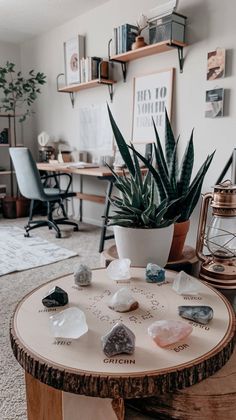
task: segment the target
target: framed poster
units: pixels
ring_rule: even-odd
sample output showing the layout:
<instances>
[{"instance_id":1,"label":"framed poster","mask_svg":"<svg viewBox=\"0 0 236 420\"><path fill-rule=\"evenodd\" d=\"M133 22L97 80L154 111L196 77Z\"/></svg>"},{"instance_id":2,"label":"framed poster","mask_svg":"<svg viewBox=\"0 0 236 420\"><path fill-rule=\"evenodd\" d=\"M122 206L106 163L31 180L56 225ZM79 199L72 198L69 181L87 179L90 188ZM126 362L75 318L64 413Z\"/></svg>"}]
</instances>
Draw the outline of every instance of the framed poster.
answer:
<instances>
[{"instance_id":1,"label":"framed poster","mask_svg":"<svg viewBox=\"0 0 236 420\"><path fill-rule=\"evenodd\" d=\"M207 57L207 80L214 80L219 78L223 78L225 74L225 64L226 50L221 48L219 48L214 51L208 52Z\"/></svg>"},{"instance_id":2,"label":"framed poster","mask_svg":"<svg viewBox=\"0 0 236 420\"><path fill-rule=\"evenodd\" d=\"M80 71L80 61L83 56L84 58L84 48L85 40L84 36L78 35L78 37L75 37L65 42L64 43L64 49L65 71L65 77L66 85L75 84L81 82Z\"/></svg>"},{"instance_id":3,"label":"framed poster","mask_svg":"<svg viewBox=\"0 0 236 420\"><path fill-rule=\"evenodd\" d=\"M205 117L210 118L214 118L221 117L223 116L224 96L224 89L222 88L217 88L210 90L206 91L206 100Z\"/></svg>"},{"instance_id":4,"label":"framed poster","mask_svg":"<svg viewBox=\"0 0 236 420\"><path fill-rule=\"evenodd\" d=\"M152 119L153 118L155 122L160 138L162 138L164 134L165 124L165 107L167 110L169 118L171 118L172 92L174 69L172 68L155 73L137 77L134 78L133 112L132 131L132 142L141 143L149 143L154 142L155 136Z\"/></svg>"}]
</instances>

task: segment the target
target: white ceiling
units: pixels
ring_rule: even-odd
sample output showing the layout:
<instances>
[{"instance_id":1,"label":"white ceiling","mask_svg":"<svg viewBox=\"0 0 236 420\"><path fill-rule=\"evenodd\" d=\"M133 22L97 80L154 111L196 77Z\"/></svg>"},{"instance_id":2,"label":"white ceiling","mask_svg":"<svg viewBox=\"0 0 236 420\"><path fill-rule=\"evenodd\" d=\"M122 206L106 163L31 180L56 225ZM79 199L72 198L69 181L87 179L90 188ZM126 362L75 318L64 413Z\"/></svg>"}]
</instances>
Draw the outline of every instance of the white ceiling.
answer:
<instances>
[{"instance_id":1,"label":"white ceiling","mask_svg":"<svg viewBox=\"0 0 236 420\"><path fill-rule=\"evenodd\" d=\"M0 41L19 43L45 32L92 9L108 1L109 0L0 0Z\"/></svg>"}]
</instances>

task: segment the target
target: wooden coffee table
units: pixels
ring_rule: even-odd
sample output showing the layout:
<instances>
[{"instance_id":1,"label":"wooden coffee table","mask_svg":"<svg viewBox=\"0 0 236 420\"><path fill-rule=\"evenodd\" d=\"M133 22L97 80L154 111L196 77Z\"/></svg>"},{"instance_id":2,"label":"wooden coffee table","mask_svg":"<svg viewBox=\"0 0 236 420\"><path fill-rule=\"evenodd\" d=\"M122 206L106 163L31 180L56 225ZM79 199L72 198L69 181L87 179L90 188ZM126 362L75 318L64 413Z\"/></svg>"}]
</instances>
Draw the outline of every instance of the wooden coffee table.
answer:
<instances>
[{"instance_id":1,"label":"wooden coffee table","mask_svg":"<svg viewBox=\"0 0 236 420\"><path fill-rule=\"evenodd\" d=\"M128 284L140 305L136 311L125 313L117 313L108 308L107 303L118 287L116 282L109 280L105 269L94 270L92 285L84 288L75 286L73 275L59 278L43 285L31 292L18 304L11 323L11 342L14 355L26 372L26 383L28 414L28 420L83 420L91 418L113 420L124 420L124 399L151 397L181 389L194 384L213 374L225 364L233 351L234 343L235 320L233 311L227 300L217 291L201 282L201 290L198 296L190 297L177 295L171 288L171 283L176 273L167 270L166 282L161 285L145 282L145 270L141 268L131 268L132 278ZM177 307L185 304L210 305L214 311L214 318L206 327L193 322L193 333L185 340L165 349L158 348L147 333L147 327L157 319L179 319ZM49 316L72 306L77 306L85 312L89 329L88 333L77 340L55 339L49 333ZM136 334L136 347L134 355L123 355L107 358L102 350L100 337L107 333L118 320L123 322ZM40 301L55 284L61 287L69 294L69 304L62 308L45 308Z\"/></svg>"}]
</instances>

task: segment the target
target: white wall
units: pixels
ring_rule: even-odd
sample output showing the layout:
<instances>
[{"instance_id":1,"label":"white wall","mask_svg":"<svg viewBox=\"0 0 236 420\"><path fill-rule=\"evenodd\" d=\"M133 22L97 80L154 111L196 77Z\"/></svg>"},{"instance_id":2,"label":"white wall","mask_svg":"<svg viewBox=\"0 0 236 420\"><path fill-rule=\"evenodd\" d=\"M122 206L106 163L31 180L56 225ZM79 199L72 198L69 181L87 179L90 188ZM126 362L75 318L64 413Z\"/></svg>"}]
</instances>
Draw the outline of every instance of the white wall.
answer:
<instances>
[{"instance_id":1,"label":"white wall","mask_svg":"<svg viewBox=\"0 0 236 420\"><path fill-rule=\"evenodd\" d=\"M126 83L122 82L121 70L117 64L115 72L118 82L115 88L114 100L111 108L119 126L129 141L131 136L132 104L132 84L134 76L157 71L165 68L176 67L176 73L173 103L173 120L176 134L181 133L180 148L182 152L193 127L195 127L195 169L197 169L207 154L217 149L216 155L204 185L204 191L211 189L235 146L236 112L235 95L236 83L234 46L236 29L235 28L234 0L223 2L219 0L180 0L178 11L188 16L188 41L190 46L184 50L186 56L183 75L179 73L176 51L148 57L129 63ZM61 138L79 148L79 138L78 115L80 106L100 103L108 100L107 88L103 87L84 91L77 93L75 108L72 109L68 95L56 93L56 75L64 71L63 42L79 33L86 35L87 55L107 56L107 43L112 34L112 28L126 22L135 23L140 13L145 12L158 4L157 0L120 0L112 0L98 8L63 25L21 46L22 67L24 71L34 68L47 74L48 81L36 105L36 113L26 134L25 138L36 150L37 134L44 130L56 139ZM224 118L212 119L204 119L205 90L217 86L226 88L226 114ZM227 77L216 82L206 80L206 54L217 47L225 47L227 51ZM86 220L99 222L103 207L92 203L85 203ZM105 190L101 182L89 179L86 188L95 193L101 193ZM198 211L195 211L188 243L194 244L195 240Z\"/></svg>"}]
</instances>

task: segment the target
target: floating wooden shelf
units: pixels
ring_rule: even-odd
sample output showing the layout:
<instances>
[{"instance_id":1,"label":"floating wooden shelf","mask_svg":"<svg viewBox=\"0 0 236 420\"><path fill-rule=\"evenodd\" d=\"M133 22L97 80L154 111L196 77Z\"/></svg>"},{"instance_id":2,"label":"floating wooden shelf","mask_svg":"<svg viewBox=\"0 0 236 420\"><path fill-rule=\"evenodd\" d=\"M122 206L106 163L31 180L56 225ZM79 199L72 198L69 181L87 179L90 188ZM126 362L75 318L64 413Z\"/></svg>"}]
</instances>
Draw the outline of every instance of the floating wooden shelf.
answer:
<instances>
[{"instance_id":1,"label":"floating wooden shelf","mask_svg":"<svg viewBox=\"0 0 236 420\"><path fill-rule=\"evenodd\" d=\"M7 147L11 146L7 143L8 144L0 144L0 147Z\"/></svg>"},{"instance_id":2,"label":"floating wooden shelf","mask_svg":"<svg viewBox=\"0 0 236 420\"><path fill-rule=\"evenodd\" d=\"M170 51L174 49L178 49L178 53L180 72L184 71L183 70L183 65L184 61L183 54L183 48L188 44L173 40L168 40L149 45L139 48L135 50L131 50L124 53L115 55L108 58L112 61L121 63L122 67L123 75L125 81L127 72L126 63L130 61L138 59L155 54L157 54ZM110 45L111 41L110 39L109 46L110 51Z\"/></svg>"},{"instance_id":3,"label":"floating wooden shelf","mask_svg":"<svg viewBox=\"0 0 236 420\"><path fill-rule=\"evenodd\" d=\"M87 82L75 84L70 85L59 88L58 79L63 75L64 77L64 74L59 74L57 77L57 91L61 93L69 93L72 105L73 108L75 99L74 94L75 93L79 91L104 85L107 85L109 91L110 99L112 102L113 96L113 86L116 82L116 81L108 79L98 78Z\"/></svg>"},{"instance_id":4,"label":"floating wooden shelf","mask_svg":"<svg viewBox=\"0 0 236 420\"><path fill-rule=\"evenodd\" d=\"M9 170L3 170L5 171L0 171L0 175L11 175L11 173L16 173Z\"/></svg>"}]
</instances>

